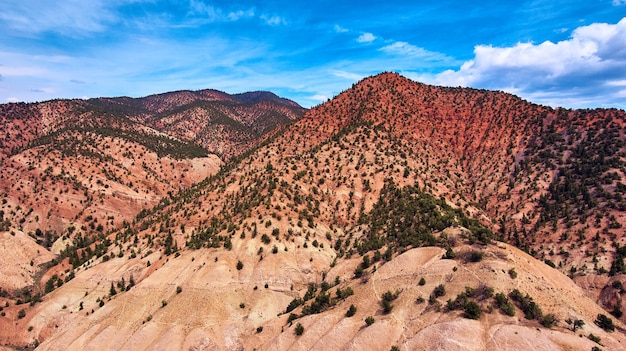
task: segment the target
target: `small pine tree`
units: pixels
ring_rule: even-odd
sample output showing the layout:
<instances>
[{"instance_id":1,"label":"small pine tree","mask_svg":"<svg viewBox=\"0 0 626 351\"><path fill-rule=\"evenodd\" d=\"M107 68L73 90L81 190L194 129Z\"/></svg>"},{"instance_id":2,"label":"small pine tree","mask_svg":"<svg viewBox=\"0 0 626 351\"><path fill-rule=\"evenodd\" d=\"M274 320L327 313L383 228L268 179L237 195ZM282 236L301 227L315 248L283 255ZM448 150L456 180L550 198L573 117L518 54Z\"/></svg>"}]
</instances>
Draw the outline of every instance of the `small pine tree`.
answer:
<instances>
[{"instance_id":1,"label":"small pine tree","mask_svg":"<svg viewBox=\"0 0 626 351\"><path fill-rule=\"evenodd\" d=\"M347 312L346 313L346 317L350 317L354 316L357 310L356 306L352 304L349 308Z\"/></svg>"},{"instance_id":2,"label":"small pine tree","mask_svg":"<svg viewBox=\"0 0 626 351\"><path fill-rule=\"evenodd\" d=\"M597 318L594 323L606 331L610 331L610 332L614 331L614 325L612 319L603 314L598 314Z\"/></svg>"},{"instance_id":3,"label":"small pine tree","mask_svg":"<svg viewBox=\"0 0 626 351\"><path fill-rule=\"evenodd\" d=\"M480 318L481 314L481 309L479 305L475 302L474 301L470 301L465 304L464 309L464 314L465 318L471 319L475 319L476 320Z\"/></svg>"},{"instance_id":4,"label":"small pine tree","mask_svg":"<svg viewBox=\"0 0 626 351\"><path fill-rule=\"evenodd\" d=\"M304 330L304 328L302 324L300 323L298 323L295 328L295 335L300 336L303 334Z\"/></svg>"}]
</instances>

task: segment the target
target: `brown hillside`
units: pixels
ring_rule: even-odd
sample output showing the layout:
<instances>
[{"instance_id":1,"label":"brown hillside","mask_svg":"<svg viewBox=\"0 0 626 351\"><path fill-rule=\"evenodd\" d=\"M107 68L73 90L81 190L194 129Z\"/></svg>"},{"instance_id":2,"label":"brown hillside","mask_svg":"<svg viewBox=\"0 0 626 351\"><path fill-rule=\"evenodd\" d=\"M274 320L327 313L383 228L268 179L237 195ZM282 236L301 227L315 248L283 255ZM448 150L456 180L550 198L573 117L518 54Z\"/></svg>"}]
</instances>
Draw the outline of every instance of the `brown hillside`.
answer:
<instances>
[{"instance_id":1,"label":"brown hillside","mask_svg":"<svg viewBox=\"0 0 626 351\"><path fill-rule=\"evenodd\" d=\"M140 211L134 220L99 237L95 242L79 242L62 253L62 263L38 281L41 289L57 269L66 281L29 306L10 307L6 315L13 318L23 307L26 314L5 337L5 345L23 345L43 342L42 349L282 349L466 349L539 349L588 350L595 346L618 351L625 342L623 323L608 313L620 304L624 289L623 204L624 111L612 110L557 110L529 103L509 94L471 89L430 87L389 72L363 80L332 100L308 111L303 118L269 134L264 143L246 153L246 131L260 119L277 121L286 116L246 110L252 106L273 106L277 101L257 102L254 94L212 104L188 92L161 95L168 107L157 114L139 114L127 119L157 133L177 136L175 140L217 144L225 154L242 155L202 182L168 194L156 206ZM239 133L229 149L222 143L225 129ZM523 249L526 253L494 240L499 239ZM353 317L345 316L351 304L356 306ZM368 327L364 321L370 315L375 321ZM582 328L574 328L574 321L584 321ZM239 119L228 117L239 110Z\"/></svg>"},{"instance_id":2,"label":"brown hillside","mask_svg":"<svg viewBox=\"0 0 626 351\"><path fill-rule=\"evenodd\" d=\"M94 255L100 257L102 253L92 241L102 239L112 231L129 225L137 214L158 204L163 197L199 182L217 172L222 163L218 156L209 153L206 149L226 149L231 156L243 152L260 141L264 134L281 125L299 117L304 109L285 102L274 96L266 103L264 94L251 105L220 91L206 90L197 92L175 92L138 99L124 98L106 98L86 100L58 100L40 103L0 105L0 121L6 128L0 139L0 232L5 237L4 256L9 263L3 265L0 273L4 278L0 286L14 302L19 300L23 289L28 292L21 300L29 302L48 277L40 275L58 260L47 263L56 256L67 257L67 245L76 250L69 261L69 267L75 267ZM172 130L160 130L147 121L156 120L173 111L192 111L192 104L197 103L229 104L229 114L222 113L217 125L205 120L182 119L177 122L192 130L211 131L216 139L206 138L204 145L195 144L197 138L181 138ZM246 135L245 144L227 130L236 118L247 123L238 133ZM60 276L63 280L71 275L65 266ZM24 246L24 250L10 252L15 246ZM23 235L31 236L33 243L24 240Z\"/></svg>"}]
</instances>

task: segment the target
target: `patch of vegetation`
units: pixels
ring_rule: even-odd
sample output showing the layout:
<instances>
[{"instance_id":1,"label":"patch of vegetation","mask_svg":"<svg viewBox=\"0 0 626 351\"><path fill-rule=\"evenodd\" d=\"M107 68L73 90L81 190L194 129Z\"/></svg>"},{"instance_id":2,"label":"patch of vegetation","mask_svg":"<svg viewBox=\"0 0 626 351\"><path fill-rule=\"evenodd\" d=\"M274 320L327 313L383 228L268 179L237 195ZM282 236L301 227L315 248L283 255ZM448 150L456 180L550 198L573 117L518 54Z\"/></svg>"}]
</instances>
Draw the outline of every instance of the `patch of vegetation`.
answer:
<instances>
[{"instance_id":1,"label":"patch of vegetation","mask_svg":"<svg viewBox=\"0 0 626 351\"><path fill-rule=\"evenodd\" d=\"M295 335L297 336L301 336L304 332L304 328L302 324L300 323L298 323L295 328Z\"/></svg>"},{"instance_id":2,"label":"patch of vegetation","mask_svg":"<svg viewBox=\"0 0 626 351\"><path fill-rule=\"evenodd\" d=\"M525 315L525 319L534 319L539 320L542 316L542 311L541 309L528 294L524 295L518 290L514 289L508 296L515 302Z\"/></svg>"},{"instance_id":3,"label":"patch of vegetation","mask_svg":"<svg viewBox=\"0 0 626 351\"><path fill-rule=\"evenodd\" d=\"M463 309L464 309L464 317L470 319L479 319L481 315L481 309L479 305L476 302L472 301L468 301L465 305Z\"/></svg>"},{"instance_id":4,"label":"patch of vegetation","mask_svg":"<svg viewBox=\"0 0 626 351\"><path fill-rule=\"evenodd\" d=\"M464 292L458 294L454 300L450 299L447 302L446 306L448 310L464 310L464 318L475 319L479 319L482 312L481 308L477 301L483 301L493 296L493 288L483 285L476 288L466 287Z\"/></svg>"},{"instance_id":5,"label":"patch of vegetation","mask_svg":"<svg viewBox=\"0 0 626 351\"><path fill-rule=\"evenodd\" d=\"M445 296L446 292L445 287L443 284L439 284L439 285L435 287L432 293L432 297L433 296L436 298L440 297Z\"/></svg>"},{"instance_id":6,"label":"patch of vegetation","mask_svg":"<svg viewBox=\"0 0 626 351\"><path fill-rule=\"evenodd\" d=\"M393 308L393 306L391 302L397 299L401 291L397 291L393 293L389 290L384 293L383 292L382 298L381 305L383 309L383 314L387 314L391 312Z\"/></svg>"},{"instance_id":7,"label":"patch of vegetation","mask_svg":"<svg viewBox=\"0 0 626 351\"><path fill-rule=\"evenodd\" d=\"M353 288L349 287L342 289L338 287L335 294L337 296L333 298L329 291L331 285L323 281L321 290L318 294L319 287L314 283L309 284L307 291L302 299L298 297L293 299L286 308L285 313L288 313L294 310L300 306L304 305L300 315L293 314L295 318L313 314L317 314L335 306L340 301L345 299L354 294ZM306 304L309 300L313 300L310 304Z\"/></svg>"},{"instance_id":8,"label":"patch of vegetation","mask_svg":"<svg viewBox=\"0 0 626 351\"><path fill-rule=\"evenodd\" d=\"M433 234L453 225L459 225L469 229L472 234L469 239L488 243L493 236L492 232L477 221L466 217L462 210L450 207L446 202L420 190L416 187L408 186L399 189L391 179L387 179L377 202L368 214L363 213L359 219L359 224L369 224L369 231L366 238L358 243L358 250L361 255L369 251L380 249L385 246L391 247L397 251L404 248L438 245L438 243Z\"/></svg>"},{"instance_id":9,"label":"patch of vegetation","mask_svg":"<svg viewBox=\"0 0 626 351\"><path fill-rule=\"evenodd\" d=\"M609 115L600 122L592 124L583 132L572 128L567 128L569 143L565 142L564 133L559 132L558 123L566 123L570 118L565 110L558 110L557 118L549 125L544 128L534 144L527 152L532 162L545 164L549 169L557 170L556 175L548 188L548 192L539 199L540 215L536 224L537 227L548 225L557 226L559 220L563 219L567 222L577 219L582 225L603 201L618 199L620 206L624 206L620 196L615 196L619 187L614 190L602 185L614 183L615 179L611 174L610 170L623 168L624 164L621 158L621 150L626 144L620 134L621 127ZM572 212L578 215L572 217Z\"/></svg>"},{"instance_id":10,"label":"patch of vegetation","mask_svg":"<svg viewBox=\"0 0 626 351\"><path fill-rule=\"evenodd\" d=\"M545 315L540 319L540 323L546 328L551 328L555 323L556 325L557 321L556 317L552 314L548 314L546 315Z\"/></svg>"},{"instance_id":11,"label":"patch of vegetation","mask_svg":"<svg viewBox=\"0 0 626 351\"><path fill-rule=\"evenodd\" d=\"M600 337L595 335L592 333L591 332L588 336L588 339L596 343L601 345L601 339Z\"/></svg>"},{"instance_id":12,"label":"patch of vegetation","mask_svg":"<svg viewBox=\"0 0 626 351\"><path fill-rule=\"evenodd\" d=\"M598 315L594 323L604 330L609 332L613 332L615 328L614 324L612 319L603 314L598 314Z\"/></svg>"},{"instance_id":13,"label":"patch of vegetation","mask_svg":"<svg viewBox=\"0 0 626 351\"><path fill-rule=\"evenodd\" d=\"M446 250L446 251L442 258L445 259L454 259L456 257L456 253L454 251L451 247L448 247Z\"/></svg>"},{"instance_id":14,"label":"patch of vegetation","mask_svg":"<svg viewBox=\"0 0 626 351\"><path fill-rule=\"evenodd\" d=\"M496 293L495 298L496 304L501 311L505 314L509 316L514 316L515 314L515 307L511 301L507 298L505 294L501 293Z\"/></svg>"},{"instance_id":15,"label":"patch of vegetation","mask_svg":"<svg viewBox=\"0 0 626 351\"><path fill-rule=\"evenodd\" d=\"M466 259L467 262L478 262L482 260L484 255L483 251L473 250L467 254Z\"/></svg>"},{"instance_id":16,"label":"patch of vegetation","mask_svg":"<svg viewBox=\"0 0 626 351\"><path fill-rule=\"evenodd\" d=\"M66 133L77 132L83 135L98 135L109 137L118 138L139 144L156 153L160 158L167 155L177 159L184 159L202 157L208 156L208 151L201 147L192 143L178 140L159 134L149 134L132 129L131 124L117 128L102 126L73 126L57 130L51 133L38 138L30 142L26 149L43 145L51 145L67 156L74 156L77 154L97 159L102 161L111 159L92 148L88 141L65 137Z\"/></svg>"},{"instance_id":17,"label":"patch of vegetation","mask_svg":"<svg viewBox=\"0 0 626 351\"><path fill-rule=\"evenodd\" d=\"M352 303L346 313L346 317L352 317L356 313L357 309L355 305L353 304Z\"/></svg>"},{"instance_id":18,"label":"patch of vegetation","mask_svg":"<svg viewBox=\"0 0 626 351\"><path fill-rule=\"evenodd\" d=\"M565 320L566 323L571 326L573 332L577 332L575 331L579 328L582 328L585 324L586 323L582 320L578 319L573 319L569 318Z\"/></svg>"}]
</instances>

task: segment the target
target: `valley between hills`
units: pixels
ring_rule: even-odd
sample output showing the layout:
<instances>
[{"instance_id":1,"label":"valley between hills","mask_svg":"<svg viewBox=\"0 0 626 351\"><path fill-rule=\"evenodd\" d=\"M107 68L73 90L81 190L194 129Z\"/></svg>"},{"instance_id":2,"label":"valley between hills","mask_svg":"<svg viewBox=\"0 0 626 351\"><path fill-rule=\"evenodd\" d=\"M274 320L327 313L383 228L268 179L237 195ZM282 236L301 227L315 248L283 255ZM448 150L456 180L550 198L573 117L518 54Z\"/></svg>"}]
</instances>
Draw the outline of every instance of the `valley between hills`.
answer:
<instances>
[{"instance_id":1,"label":"valley between hills","mask_svg":"<svg viewBox=\"0 0 626 351\"><path fill-rule=\"evenodd\" d=\"M625 304L626 146L626 112L615 109L574 110L536 105L504 92L429 86L390 72L361 80L332 99L308 110L266 91L231 95L214 90L172 92L135 99L126 97L0 105L0 247L0 349L95 350L621 350L626 348Z\"/></svg>"}]
</instances>

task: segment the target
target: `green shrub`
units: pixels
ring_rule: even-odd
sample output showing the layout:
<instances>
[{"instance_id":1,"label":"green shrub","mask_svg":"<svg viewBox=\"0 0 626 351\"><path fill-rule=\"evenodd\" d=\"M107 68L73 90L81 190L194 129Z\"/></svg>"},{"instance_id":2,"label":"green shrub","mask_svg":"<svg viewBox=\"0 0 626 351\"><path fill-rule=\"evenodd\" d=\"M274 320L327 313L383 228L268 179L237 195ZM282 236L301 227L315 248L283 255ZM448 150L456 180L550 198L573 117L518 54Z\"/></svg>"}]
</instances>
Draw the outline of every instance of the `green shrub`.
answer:
<instances>
[{"instance_id":1,"label":"green shrub","mask_svg":"<svg viewBox=\"0 0 626 351\"><path fill-rule=\"evenodd\" d=\"M261 241L265 244L269 244L271 241L271 239L267 234L263 234L261 237Z\"/></svg>"},{"instance_id":2,"label":"green shrub","mask_svg":"<svg viewBox=\"0 0 626 351\"><path fill-rule=\"evenodd\" d=\"M615 328L612 319L603 314L598 314L597 319L593 322L597 325L606 331L608 331L613 332Z\"/></svg>"},{"instance_id":3,"label":"green shrub","mask_svg":"<svg viewBox=\"0 0 626 351\"><path fill-rule=\"evenodd\" d=\"M482 251L477 251L475 250L469 253L468 260L470 262L478 262L482 260L484 255Z\"/></svg>"},{"instance_id":4,"label":"green shrub","mask_svg":"<svg viewBox=\"0 0 626 351\"><path fill-rule=\"evenodd\" d=\"M301 336L303 334L304 330L304 328L302 324L300 323L298 323L295 328L295 335L297 336Z\"/></svg>"},{"instance_id":5,"label":"green shrub","mask_svg":"<svg viewBox=\"0 0 626 351\"><path fill-rule=\"evenodd\" d=\"M368 316L365 320L366 325L369 326L373 324L375 320L373 316Z\"/></svg>"},{"instance_id":6,"label":"green shrub","mask_svg":"<svg viewBox=\"0 0 626 351\"><path fill-rule=\"evenodd\" d=\"M456 256L456 254L451 247L448 247L443 257L441 258L446 259L454 259Z\"/></svg>"},{"instance_id":7,"label":"green shrub","mask_svg":"<svg viewBox=\"0 0 626 351\"><path fill-rule=\"evenodd\" d=\"M543 317L540 322L543 326L547 328L551 328L556 322L556 318L552 314L548 314L544 316Z\"/></svg>"},{"instance_id":8,"label":"green shrub","mask_svg":"<svg viewBox=\"0 0 626 351\"><path fill-rule=\"evenodd\" d=\"M292 311L304 303L303 299L299 298L294 298L287 307L285 312L288 313Z\"/></svg>"},{"instance_id":9,"label":"green shrub","mask_svg":"<svg viewBox=\"0 0 626 351\"><path fill-rule=\"evenodd\" d=\"M464 317L470 319L479 319L481 315L481 309L479 305L475 302L473 301L469 301L465 304L464 309Z\"/></svg>"},{"instance_id":10,"label":"green shrub","mask_svg":"<svg viewBox=\"0 0 626 351\"><path fill-rule=\"evenodd\" d=\"M354 316L357 310L356 306L352 304L349 308L346 313L346 317L350 317Z\"/></svg>"},{"instance_id":11,"label":"green shrub","mask_svg":"<svg viewBox=\"0 0 626 351\"><path fill-rule=\"evenodd\" d=\"M517 303L519 308L524 312L526 319L535 319L539 320L542 316L542 312L541 309L527 293L524 297L519 290L515 289L509 294L510 298Z\"/></svg>"},{"instance_id":12,"label":"green shrub","mask_svg":"<svg viewBox=\"0 0 626 351\"><path fill-rule=\"evenodd\" d=\"M386 300L382 300L381 305L383 308L383 312L384 314L388 314L393 310L393 306L390 301Z\"/></svg>"},{"instance_id":13,"label":"green shrub","mask_svg":"<svg viewBox=\"0 0 626 351\"><path fill-rule=\"evenodd\" d=\"M589 339L594 342L598 344L600 344L601 340L601 338L597 336L593 335L595 334L590 333L588 337L588 339Z\"/></svg>"},{"instance_id":14,"label":"green shrub","mask_svg":"<svg viewBox=\"0 0 626 351\"><path fill-rule=\"evenodd\" d=\"M364 271L362 267L362 266L359 265L355 270L354 273L354 277L357 278L361 278L363 275Z\"/></svg>"},{"instance_id":15,"label":"green shrub","mask_svg":"<svg viewBox=\"0 0 626 351\"><path fill-rule=\"evenodd\" d=\"M436 286L433 291L433 296L436 298L440 297L445 296L446 292L444 285L440 284L441 285Z\"/></svg>"}]
</instances>

